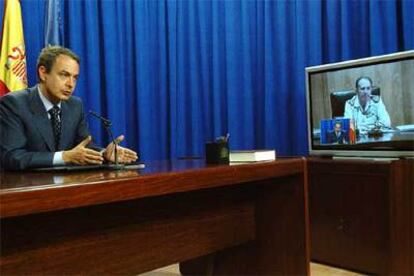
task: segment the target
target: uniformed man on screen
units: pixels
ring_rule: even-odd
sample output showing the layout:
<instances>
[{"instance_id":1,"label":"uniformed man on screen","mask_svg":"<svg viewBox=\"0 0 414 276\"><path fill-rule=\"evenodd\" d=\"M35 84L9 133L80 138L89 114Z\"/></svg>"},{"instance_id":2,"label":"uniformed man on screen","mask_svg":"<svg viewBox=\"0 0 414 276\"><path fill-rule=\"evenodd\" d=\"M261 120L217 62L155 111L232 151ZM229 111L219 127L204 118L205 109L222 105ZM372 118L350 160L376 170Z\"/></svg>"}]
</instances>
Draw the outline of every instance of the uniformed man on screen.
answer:
<instances>
[{"instance_id":1,"label":"uniformed man on screen","mask_svg":"<svg viewBox=\"0 0 414 276\"><path fill-rule=\"evenodd\" d=\"M375 96L371 95L373 81L368 77L364 76L357 79L355 84L356 88L356 95L345 103L345 108L344 117L353 119L356 127L359 131L363 133L373 129L386 129L391 127L390 117L380 96Z\"/></svg>"}]
</instances>

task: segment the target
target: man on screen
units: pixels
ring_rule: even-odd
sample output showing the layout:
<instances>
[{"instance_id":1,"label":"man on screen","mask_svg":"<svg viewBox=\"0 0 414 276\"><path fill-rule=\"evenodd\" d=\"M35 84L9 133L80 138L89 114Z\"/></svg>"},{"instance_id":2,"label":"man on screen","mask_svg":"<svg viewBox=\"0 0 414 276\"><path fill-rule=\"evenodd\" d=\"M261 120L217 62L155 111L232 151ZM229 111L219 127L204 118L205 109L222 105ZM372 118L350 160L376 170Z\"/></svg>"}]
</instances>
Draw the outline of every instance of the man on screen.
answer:
<instances>
[{"instance_id":1,"label":"man on screen","mask_svg":"<svg viewBox=\"0 0 414 276\"><path fill-rule=\"evenodd\" d=\"M340 121L335 121L334 128L332 131L328 131L327 134L327 142L331 144L345 144L346 142L346 133L342 128L342 122Z\"/></svg>"},{"instance_id":2,"label":"man on screen","mask_svg":"<svg viewBox=\"0 0 414 276\"><path fill-rule=\"evenodd\" d=\"M365 76L357 79L355 84L356 88L356 96L353 97L345 103L345 108L344 117L352 119L355 124L356 128L362 132L366 132L372 129L377 128L381 129L390 128L391 124L390 117L380 96L375 96L371 95L372 85L373 83L371 78Z\"/></svg>"},{"instance_id":3,"label":"man on screen","mask_svg":"<svg viewBox=\"0 0 414 276\"><path fill-rule=\"evenodd\" d=\"M79 74L80 58L70 50L59 46L45 47L39 55L37 63L37 73L39 82L37 86L20 91L9 93L0 99L0 139L1 168L16 170L39 167L46 167L70 164L84 165L89 164L102 164L105 160L114 162L114 144L110 143L103 152L87 147L92 140L88 130L82 103L78 97L72 96ZM132 150L118 146L118 162L123 163L134 162L137 158L137 154ZM125 136L121 135L114 140L117 144L123 140Z\"/></svg>"}]
</instances>

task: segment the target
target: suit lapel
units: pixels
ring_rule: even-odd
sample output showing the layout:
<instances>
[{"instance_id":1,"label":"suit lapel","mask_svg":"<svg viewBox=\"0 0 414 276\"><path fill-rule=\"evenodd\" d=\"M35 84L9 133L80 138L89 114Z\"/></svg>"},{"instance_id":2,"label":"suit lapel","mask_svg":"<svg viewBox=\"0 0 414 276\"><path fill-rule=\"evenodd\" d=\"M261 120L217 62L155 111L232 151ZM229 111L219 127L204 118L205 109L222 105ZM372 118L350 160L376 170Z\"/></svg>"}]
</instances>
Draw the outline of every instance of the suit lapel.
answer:
<instances>
[{"instance_id":1,"label":"suit lapel","mask_svg":"<svg viewBox=\"0 0 414 276\"><path fill-rule=\"evenodd\" d=\"M33 120L34 125L36 126L40 134L43 138L48 147L51 152L55 152L54 145L54 139L52 127L46 111L44 106L38 94L37 86L30 88L30 93L29 97L30 97L29 101L30 109L34 117Z\"/></svg>"}]
</instances>

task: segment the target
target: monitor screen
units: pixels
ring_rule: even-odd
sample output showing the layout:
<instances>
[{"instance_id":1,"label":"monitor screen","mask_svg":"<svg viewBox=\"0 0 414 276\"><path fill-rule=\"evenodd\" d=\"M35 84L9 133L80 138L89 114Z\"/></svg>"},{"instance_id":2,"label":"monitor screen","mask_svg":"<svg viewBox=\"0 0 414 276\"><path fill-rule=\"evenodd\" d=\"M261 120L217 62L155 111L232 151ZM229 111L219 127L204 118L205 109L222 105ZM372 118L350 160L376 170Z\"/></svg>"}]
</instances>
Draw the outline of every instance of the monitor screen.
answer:
<instances>
[{"instance_id":1,"label":"monitor screen","mask_svg":"<svg viewBox=\"0 0 414 276\"><path fill-rule=\"evenodd\" d=\"M364 156L393 157L414 156L414 50L391 54L310 67L306 68L308 114L308 132L310 154L340 156Z\"/></svg>"}]
</instances>

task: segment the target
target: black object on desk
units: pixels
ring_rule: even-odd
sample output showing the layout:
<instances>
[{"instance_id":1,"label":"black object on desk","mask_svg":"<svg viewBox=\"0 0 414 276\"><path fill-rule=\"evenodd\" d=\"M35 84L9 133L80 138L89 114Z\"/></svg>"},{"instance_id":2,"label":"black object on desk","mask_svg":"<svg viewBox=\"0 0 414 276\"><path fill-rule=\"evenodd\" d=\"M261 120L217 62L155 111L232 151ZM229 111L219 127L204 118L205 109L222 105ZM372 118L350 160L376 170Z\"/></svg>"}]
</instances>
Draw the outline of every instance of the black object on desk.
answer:
<instances>
[{"instance_id":1,"label":"black object on desk","mask_svg":"<svg viewBox=\"0 0 414 276\"><path fill-rule=\"evenodd\" d=\"M229 162L229 148L228 141L226 140L219 140L221 141L213 142L208 142L205 144L206 162L209 164L228 164Z\"/></svg>"}]
</instances>

